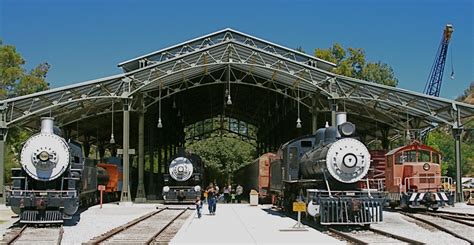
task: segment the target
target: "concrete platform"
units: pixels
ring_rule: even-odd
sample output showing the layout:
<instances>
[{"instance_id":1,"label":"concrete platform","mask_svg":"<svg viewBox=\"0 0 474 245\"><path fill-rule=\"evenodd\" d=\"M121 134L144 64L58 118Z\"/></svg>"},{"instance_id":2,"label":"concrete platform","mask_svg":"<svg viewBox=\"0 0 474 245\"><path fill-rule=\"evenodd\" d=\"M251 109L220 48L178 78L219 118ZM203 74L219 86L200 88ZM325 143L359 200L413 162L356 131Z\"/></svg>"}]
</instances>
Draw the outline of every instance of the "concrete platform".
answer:
<instances>
[{"instance_id":1,"label":"concrete platform","mask_svg":"<svg viewBox=\"0 0 474 245\"><path fill-rule=\"evenodd\" d=\"M196 214L186 222L180 230L172 240L171 244L263 244L313 244L317 243L322 244L345 244L345 243L307 226L307 231L279 231L282 229L288 229L294 225L296 221L290 218L282 216L278 213L271 210L269 206L250 206L247 204L217 204L216 216L210 216L206 205L204 205L202 218L198 219Z\"/></svg>"}]
</instances>

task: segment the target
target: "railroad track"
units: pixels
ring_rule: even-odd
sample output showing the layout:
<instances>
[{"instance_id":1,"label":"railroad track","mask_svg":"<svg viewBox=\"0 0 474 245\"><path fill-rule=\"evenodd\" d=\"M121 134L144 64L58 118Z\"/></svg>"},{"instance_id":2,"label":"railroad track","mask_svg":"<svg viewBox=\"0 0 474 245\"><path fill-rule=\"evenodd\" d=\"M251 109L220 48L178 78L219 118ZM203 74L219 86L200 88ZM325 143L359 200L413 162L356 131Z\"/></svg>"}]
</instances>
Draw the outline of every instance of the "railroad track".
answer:
<instances>
[{"instance_id":1,"label":"railroad track","mask_svg":"<svg viewBox=\"0 0 474 245\"><path fill-rule=\"evenodd\" d=\"M424 243L408 238L394 234L384 231L372 228L366 228L356 229L354 226L349 229L344 229L340 227L336 228L328 227L328 231L350 242L358 244L364 244L381 243L379 242L397 244L397 243L420 244L424 244Z\"/></svg>"},{"instance_id":2,"label":"railroad track","mask_svg":"<svg viewBox=\"0 0 474 245\"><path fill-rule=\"evenodd\" d=\"M474 234L472 234L472 225L468 225L460 222L458 222L462 220L452 220L456 218L449 217L443 214L438 214L430 212L421 213L413 214L404 212L400 212L401 214L429 225L435 228L472 244L474 244Z\"/></svg>"},{"instance_id":3,"label":"railroad track","mask_svg":"<svg viewBox=\"0 0 474 245\"><path fill-rule=\"evenodd\" d=\"M88 244L117 244L121 243L134 244L143 244L166 243L171 240L189 215L193 212L187 208L169 208L167 207L147 214L124 225L113 229L110 231L88 242Z\"/></svg>"},{"instance_id":4,"label":"railroad track","mask_svg":"<svg viewBox=\"0 0 474 245\"><path fill-rule=\"evenodd\" d=\"M474 214L470 213L466 213L456 212L445 211L437 210L438 211L433 211L431 212L438 213L446 214L459 216L470 217L474 218Z\"/></svg>"},{"instance_id":5,"label":"railroad track","mask_svg":"<svg viewBox=\"0 0 474 245\"><path fill-rule=\"evenodd\" d=\"M58 227L36 227L24 225L21 227L17 227L12 229L9 233L5 234L2 244L9 244L7 245L14 244L61 244L62 238L64 231L62 226Z\"/></svg>"},{"instance_id":6,"label":"railroad track","mask_svg":"<svg viewBox=\"0 0 474 245\"><path fill-rule=\"evenodd\" d=\"M421 214L423 214L446 219L459 223L469 226L474 227L474 216L472 216L461 214L448 214L445 212L442 213L438 212L425 212Z\"/></svg>"},{"instance_id":7,"label":"railroad track","mask_svg":"<svg viewBox=\"0 0 474 245\"><path fill-rule=\"evenodd\" d=\"M384 231L366 226L363 227L355 225L349 226L329 227L315 223L315 222L303 219L302 222L303 224L313 228L321 232L329 232L329 235L339 238L358 244L385 243L394 243L401 244L399 243L418 244L426 244L421 242L405 237ZM296 215L292 214L284 214L296 220L297 220ZM345 230L340 230L341 227Z\"/></svg>"}]
</instances>

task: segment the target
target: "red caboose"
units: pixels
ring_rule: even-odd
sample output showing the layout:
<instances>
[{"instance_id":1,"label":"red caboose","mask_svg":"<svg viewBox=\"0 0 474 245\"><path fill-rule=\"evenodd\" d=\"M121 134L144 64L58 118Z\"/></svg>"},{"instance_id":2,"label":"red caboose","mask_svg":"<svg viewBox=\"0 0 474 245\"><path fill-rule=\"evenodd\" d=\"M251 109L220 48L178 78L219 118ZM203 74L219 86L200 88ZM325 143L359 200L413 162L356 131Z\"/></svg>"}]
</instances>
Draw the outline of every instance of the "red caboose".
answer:
<instances>
[{"instance_id":1,"label":"red caboose","mask_svg":"<svg viewBox=\"0 0 474 245\"><path fill-rule=\"evenodd\" d=\"M388 198L392 207L400 205L403 208L414 208L423 207L430 208L435 210L440 207L448 204L452 205L454 202L454 193L451 192L452 178L441 175L441 154L433 148L416 141L412 143L395 149L386 154L385 187L388 194Z\"/></svg>"}]
</instances>

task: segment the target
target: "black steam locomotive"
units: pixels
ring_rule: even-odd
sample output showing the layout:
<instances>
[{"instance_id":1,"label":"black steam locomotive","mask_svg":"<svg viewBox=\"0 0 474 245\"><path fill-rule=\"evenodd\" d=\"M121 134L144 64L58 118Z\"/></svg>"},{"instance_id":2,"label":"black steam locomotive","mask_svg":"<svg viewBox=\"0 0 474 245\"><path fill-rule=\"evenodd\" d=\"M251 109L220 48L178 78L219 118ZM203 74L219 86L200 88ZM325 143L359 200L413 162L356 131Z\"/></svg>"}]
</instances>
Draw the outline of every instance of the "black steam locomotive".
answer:
<instances>
[{"instance_id":1,"label":"black steam locomotive","mask_svg":"<svg viewBox=\"0 0 474 245\"><path fill-rule=\"evenodd\" d=\"M164 185L162 192L163 198L165 203L193 203L197 196L201 197L201 193L204 176L204 165L202 160L197 154L186 152L184 149L180 148L177 155L173 157L168 166L169 173L163 175Z\"/></svg>"},{"instance_id":2,"label":"black steam locomotive","mask_svg":"<svg viewBox=\"0 0 474 245\"><path fill-rule=\"evenodd\" d=\"M30 137L23 145L20 158L21 168L12 168L12 188L7 193L6 204L11 207L12 211L20 216L20 223L62 223L64 219L70 219L77 211L80 204L89 205L97 202L97 185L105 185L108 180L108 174L104 169L96 167L94 163L84 157L81 144L73 141L64 139L53 126L53 118L42 118L41 127L41 132Z\"/></svg>"},{"instance_id":3,"label":"black steam locomotive","mask_svg":"<svg viewBox=\"0 0 474 245\"><path fill-rule=\"evenodd\" d=\"M304 201L307 205L307 213L319 220L321 224L327 225L338 224L369 224L383 221L382 215L384 200L382 193L368 190L359 190L355 184L363 179L369 169L370 163L370 155L365 145L355 138L355 125L345 121L345 114L338 116L338 126L318 129L315 135L304 136L290 141L283 145L277 152L278 158L271 163L271 177L270 186L273 196L274 204L286 210L292 210L292 204L296 201Z\"/></svg>"}]
</instances>

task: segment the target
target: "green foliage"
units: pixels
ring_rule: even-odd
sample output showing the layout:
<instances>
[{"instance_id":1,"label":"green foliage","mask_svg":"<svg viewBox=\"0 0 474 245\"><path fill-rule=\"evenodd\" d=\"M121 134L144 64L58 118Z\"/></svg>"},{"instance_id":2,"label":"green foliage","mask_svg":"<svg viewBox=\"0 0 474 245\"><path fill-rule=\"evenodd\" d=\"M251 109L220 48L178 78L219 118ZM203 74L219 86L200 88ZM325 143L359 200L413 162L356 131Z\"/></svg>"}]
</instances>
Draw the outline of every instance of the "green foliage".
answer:
<instances>
[{"instance_id":1,"label":"green foliage","mask_svg":"<svg viewBox=\"0 0 474 245\"><path fill-rule=\"evenodd\" d=\"M234 138L229 135L223 135L222 137L218 136L205 139L187 146L187 149L201 156L205 164L208 176L211 181L217 180L217 183L226 183L233 177L233 172L252 160L255 156L255 148L251 145L236 138Z\"/></svg>"},{"instance_id":2,"label":"green foliage","mask_svg":"<svg viewBox=\"0 0 474 245\"><path fill-rule=\"evenodd\" d=\"M40 64L29 72L26 72L22 66L25 64L25 61L19 53L17 52L15 47L11 45L4 45L0 39L0 99L18 96L36 92L42 91L48 88L49 85L45 79L50 66L48 63L42 63Z\"/></svg>"},{"instance_id":3,"label":"green foliage","mask_svg":"<svg viewBox=\"0 0 474 245\"><path fill-rule=\"evenodd\" d=\"M388 65L379 61L375 63L368 63L365 58L365 51L360 48L347 48L347 52L340 44L336 43L329 49L315 49L315 56L317 57L334 63L338 66L332 71L338 74L359 79L390 86L397 86L398 80L395 76L393 69Z\"/></svg>"},{"instance_id":4,"label":"green foliage","mask_svg":"<svg viewBox=\"0 0 474 245\"><path fill-rule=\"evenodd\" d=\"M449 129L441 128L431 132L428 136L427 144L435 148L440 151L443 155L443 164L442 166L443 174L454 178L456 175L456 170L454 144L454 139ZM474 144L471 142L462 141L461 146L461 152L462 156L461 160L462 170L462 176L474 176Z\"/></svg>"},{"instance_id":5,"label":"green foliage","mask_svg":"<svg viewBox=\"0 0 474 245\"><path fill-rule=\"evenodd\" d=\"M50 66L48 63L42 63L27 73L23 67L25 61L13 45L4 45L0 39L0 100L3 99L32 93L42 91L48 89L48 84L45 79ZM32 133L23 129L17 128L9 128L5 152L5 180L7 184L11 179L11 167L19 167L19 154L23 143Z\"/></svg>"}]
</instances>

